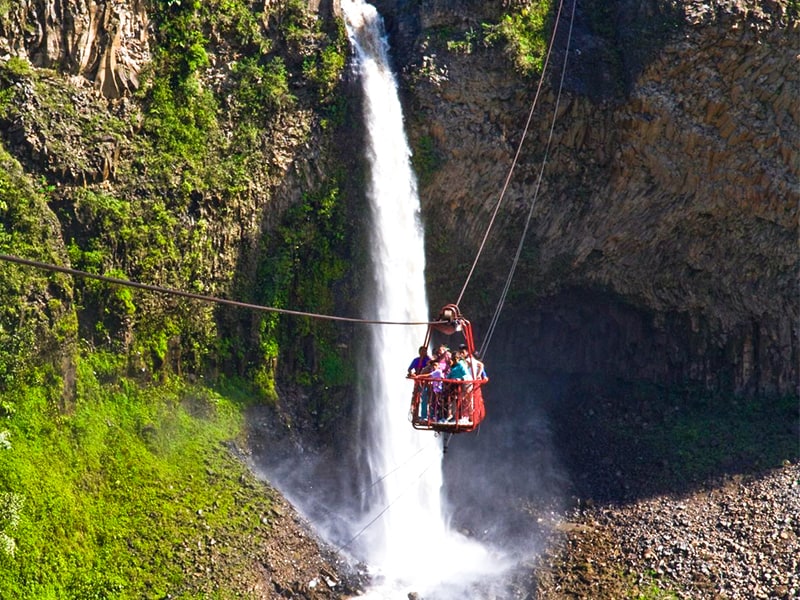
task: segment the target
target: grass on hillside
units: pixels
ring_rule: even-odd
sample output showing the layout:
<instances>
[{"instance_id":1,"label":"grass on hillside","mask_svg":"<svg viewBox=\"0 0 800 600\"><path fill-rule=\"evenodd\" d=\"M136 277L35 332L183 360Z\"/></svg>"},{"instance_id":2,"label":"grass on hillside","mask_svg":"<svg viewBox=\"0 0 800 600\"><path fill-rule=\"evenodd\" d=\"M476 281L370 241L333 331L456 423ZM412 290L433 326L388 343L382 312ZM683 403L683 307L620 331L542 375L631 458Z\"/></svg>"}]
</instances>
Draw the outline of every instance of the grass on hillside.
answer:
<instances>
[{"instance_id":1,"label":"grass on hillside","mask_svg":"<svg viewBox=\"0 0 800 600\"><path fill-rule=\"evenodd\" d=\"M234 528L257 528L270 500L263 493L241 494L241 482L246 469L224 446L242 432L241 403L207 389L174 383L144 388L116 375L120 369L108 355L95 355L80 363L77 401L70 414L61 414L49 398L54 386L35 380L11 397L11 391L0 396L8 410L0 420L0 432L5 442L0 444L0 499L15 500L17 504L0 501L0 531L17 545L0 549L0 598L57 599L199 597L187 581L193 552L210 539Z\"/></svg>"}]
</instances>

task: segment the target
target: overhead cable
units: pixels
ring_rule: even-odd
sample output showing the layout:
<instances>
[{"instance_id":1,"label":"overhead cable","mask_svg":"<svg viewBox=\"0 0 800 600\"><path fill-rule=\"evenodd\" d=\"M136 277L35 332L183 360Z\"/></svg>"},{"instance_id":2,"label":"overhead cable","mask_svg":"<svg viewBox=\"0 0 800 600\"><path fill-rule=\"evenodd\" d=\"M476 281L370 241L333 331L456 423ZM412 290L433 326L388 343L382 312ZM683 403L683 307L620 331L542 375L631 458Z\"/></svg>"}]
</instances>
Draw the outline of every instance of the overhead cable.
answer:
<instances>
[{"instance_id":1,"label":"overhead cable","mask_svg":"<svg viewBox=\"0 0 800 600\"><path fill-rule=\"evenodd\" d=\"M215 303L264 312L271 312L327 320L366 324L391 325L424 325L441 324L443 321L425 322L391 321L378 320L344 317L265 306L195 293L96 274L66 267L6 254L0 254L0 260L45 270L63 273L74 276L102 281L106 283L145 290L158 293L188 298L204 302Z\"/></svg>"},{"instance_id":2,"label":"overhead cable","mask_svg":"<svg viewBox=\"0 0 800 600\"><path fill-rule=\"evenodd\" d=\"M520 240L502 292L491 321L486 333L479 353L484 358L506 299L521 253L538 196L552 140L565 78L566 69L568 60L574 21L576 0L574 0L570 20L568 36L559 85L548 137L533 196ZM561 9L559 5L559 16Z\"/></svg>"},{"instance_id":3,"label":"overhead cable","mask_svg":"<svg viewBox=\"0 0 800 600\"><path fill-rule=\"evenodd\" d=\"M528 133L534 112L537 105L554 44L564 0L560 1L554 26L536 92L530 108L527 120L503 186L480 245L457 300L455 304L459 306L474 272L496 218L500 207L503 201L520 156L524 142Z\"/></svg>"}]
</instances>

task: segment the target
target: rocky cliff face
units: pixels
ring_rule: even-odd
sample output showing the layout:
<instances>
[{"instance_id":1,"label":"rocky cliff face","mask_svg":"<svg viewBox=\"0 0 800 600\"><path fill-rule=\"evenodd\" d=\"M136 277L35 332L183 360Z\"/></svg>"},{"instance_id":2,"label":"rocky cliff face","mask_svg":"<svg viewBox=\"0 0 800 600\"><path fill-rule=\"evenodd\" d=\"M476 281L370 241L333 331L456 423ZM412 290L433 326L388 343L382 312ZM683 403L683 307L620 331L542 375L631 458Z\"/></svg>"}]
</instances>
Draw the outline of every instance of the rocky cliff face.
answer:
<instances>
[{"instance_id":1,"label":"rocky cliff face","mask_svg":"<svg viewBox=\"0 0 800 600\"><path fill-rule=\"evenodd\" d=\"M667 384L694 383L713 389L751 394L783 394L797 392L800 349L798 342L798 200L800 119L797 16L782 3L619 2L577 4L563 88L558 85L566 48L570 6L563 10L551 70L491 234L461 308L481 324L498 299L532 201L531 227L501 323L502 360L512 359L521 367L555 372L600 373ZM437 162L422 187L429 237L430 278L435 302L452 301L460 289L512 166L538 80L523 80L496 49L475 44L465 53L441 38L460 39L495 16L499 3L423 2L414 20L402 16L403 2L384 8L397 11L395 28L404 65L411 136L417 149L433 154ZM537 195L538 173L547 150L547 162ZM558 113L551 141L549 135L554 109ZM418 23L413 37L406 30Z\"/></svg>"},{"instance_id":2,"label":"rocky cliff face","mask_svg":"<svg viewBox=\"0 0 800 600\"><path fill-rule=\"evenodd\" d=\"M562 12L551 65L526 138L523 130L539 79L520 77L498 47L487 47L480 34L484 23L497 21L503 3L432 0L423 3L381 2L402 76L411 137L419 158L428 160L421 187L428 230L429 276L433 302L451 302L460 289L497 202L501 207L461 306L480 326L494 308L533 202L532 220L498 335L527 367L551 371L631 374L660 383L698 383L708 388L746 393L793 393L798 387L798 199L800 121L797 16L787 2L652 2L578 3L570 37L570 6ZM109 100L130 93L138 84L137 75L149 58L148 21L145 2L115 3L63 2L17 2L0 22L0 52L28 58L34 66L58 70L90 84ZM36 124L12 123L8 138L16 154L76 182L113 179L120 151L119 139L96 127L91 146L60 153L46 146L68 136L47 106L38 108L53 121L50 136L40 135L42 127L34 106L29 112ZM75 95L88 110L102 110L96 99ZM328 15L335 6L316 2L314 8ZM559 70L567 57L563 86ZM511 172L518 145L522 150ZM539 169L547 156L540 185Z\"/></svg>"},{"instance_id":3,"label":"rocky cliff face","mask_svg":"<svg viewBox=\"0 0 800 600\"><path fill-rule=\"evenodd\" d=\"M89 80L106 98L117 98L137 88L139 71L149 58L148 33L148 19L144 1L134 0L127 2L100 2L56 0L34 1L14 2L0 23L0 54L27 57L35 67L53 69Z\"/></svg>"},{"instance_id":4,"label":"rocky cliff face","mask_svg":"<svg viewBox=\"0 0 800 600\"><path fill-rule=\"evenodd\" d=\"M308 76L304 71L329 44L334 58L341 38L331 20L331 2L313 3L333 32L328 36L300 4L234 3L206 5L175 2L156 4L135 0L128 2L21 2L0 10L0 138L31 179L41 182L43 195L61 226L60 236L78 250L88 238L101 252L104 271L120 267L131 278L185 289L194 285L178 272L190 259L206 293L252 298L262 292L254 281L286 209L313 195L331 179L328 159L332 133L326 137L319 124L326 106L318 86L327 73ZM194 311L195 324L184 323L178 335L171 335L169 356L156 361L178 371L189 338L198 335L207 342L217 337L221 328L250 348L259 344L259 315L215 314L211 308ZM172 311L169 301L151 296L138 299L137 318L114 318L104 341L128 351L144 321ZM138 248L158 255L155 269L141 266L129 234L147 233L163 215L171 222L169 235ZM83 334L92 337L101 316L115 314L87 299L81 314ZM173 90L154 99L159 77L177 88L183 85L183 100L173 101ZM235 73L237 59L252 58L251 71ZM111 225L109 219L132 219L133 227ZM123 209L114 216L106 211L118 201ZM165 65L175 70L172 75L153 72ZM274 71L264 76L264 65L273 60ZM259 109L242 108L244 96ZM148 116L161 123L148 131ZM269 105L271 94L284 95ZM150 78L138 77L149 66ZM166 159L166 169L157 163Z\"/></svg>"}]
</instances>

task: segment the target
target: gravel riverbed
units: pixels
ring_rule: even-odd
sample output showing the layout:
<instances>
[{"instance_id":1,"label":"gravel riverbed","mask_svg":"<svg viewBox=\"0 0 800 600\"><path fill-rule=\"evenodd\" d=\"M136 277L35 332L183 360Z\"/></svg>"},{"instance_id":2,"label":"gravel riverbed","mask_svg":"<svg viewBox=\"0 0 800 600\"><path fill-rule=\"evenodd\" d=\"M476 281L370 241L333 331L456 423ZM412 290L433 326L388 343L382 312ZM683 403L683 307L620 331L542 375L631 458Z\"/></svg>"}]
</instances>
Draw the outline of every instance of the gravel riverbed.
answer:
<instances>
[{"instance_id":1,"label":"gravel riverbed","mask_svg":"<svg viewBox=\"0 0 800 600\"><path fill-rule=\"evenodd\" d=\"M787 600L800 598L800 465L786 461L783 467L755 475L737 475L726 477L683 496L657 496L622 505L584 506L575 509L555 527L548 549L538 560L536 597L540 600L571 598L604 599L624 598L737 599L768 599Z\"/></svg>"}]
</instances>

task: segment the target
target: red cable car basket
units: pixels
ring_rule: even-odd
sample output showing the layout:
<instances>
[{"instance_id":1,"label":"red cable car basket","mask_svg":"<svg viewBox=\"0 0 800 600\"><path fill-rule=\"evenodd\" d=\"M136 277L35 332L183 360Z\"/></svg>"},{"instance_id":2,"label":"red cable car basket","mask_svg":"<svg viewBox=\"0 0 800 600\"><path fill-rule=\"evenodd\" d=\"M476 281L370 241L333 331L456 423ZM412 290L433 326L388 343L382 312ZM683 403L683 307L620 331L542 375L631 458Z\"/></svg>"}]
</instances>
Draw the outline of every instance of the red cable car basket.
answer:
<instances>
[{"instance_id":1,"label":"red cable car basket","mask_svg":"<svg viewBox=\"0 0 800 600\"><path fill-rule=\"evenodd\" d=\"M414 382L411 404L410 416L413 427L417 429L454 433L473 431L485 417L485 409L482 394L482 386L488 382L481 362L474 356L475 348L470 322L461 315L457 306L451 303L441 309L437 322L429 324L424 344L427 348L432 340L435 331L445 336L449 340L463 338L462 349L466 351L466 361L470 370L464 378L452 379L423 370L422 374L408 375ZM441 357L435 356L432 361L437 361Z\"/></svg>"}]
</instances>

